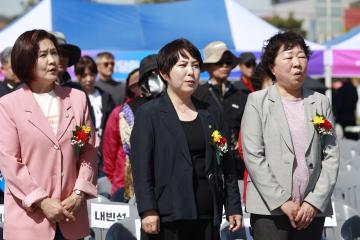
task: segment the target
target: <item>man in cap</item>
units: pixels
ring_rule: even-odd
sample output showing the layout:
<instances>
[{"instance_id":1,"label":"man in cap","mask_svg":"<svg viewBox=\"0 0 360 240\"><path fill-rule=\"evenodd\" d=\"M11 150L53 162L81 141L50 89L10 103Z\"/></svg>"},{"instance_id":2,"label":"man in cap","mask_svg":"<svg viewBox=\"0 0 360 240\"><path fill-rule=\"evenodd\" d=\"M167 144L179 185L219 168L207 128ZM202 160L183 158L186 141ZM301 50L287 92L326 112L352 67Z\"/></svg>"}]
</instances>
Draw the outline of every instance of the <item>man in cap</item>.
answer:
<instances>
[{"instance_id":1,"label":"man in cap","mask_svg":"<svg viewBox=\"0 0 360 240\"><path fill-rule=\"evenodd\" d=\"M141 60L140 65L139 72L140 74L139 79L139 83L142 90L142 94L146 97L148 98L152 98L157 96L164 90L165 86L164 82L162 81L160 76L158 72L158 69L156 59L157 54L153 54L145 57Z\"/></svg>"},{"instance_id":2,"label":"man in cap","mask_svg":"<svg viewBox=\"0 0 360 240\"><path fill-rule=\"evenodd\" d=\"M0 97L1 97L17 89L21 84L21 82L13 72L11 66L11 55L12 47L6 47L1 53L0 59L1 63L1 70L4 75L4 80L0 82Z\"/></svg>"},{"instance_id":3,"label":"man in cap","mask_svg":"<svg viewBox=\"0 0 360 240\"><path fill-rule=\"evenodd\" d=\"M216 106L223 112L225 122L229 130L230 135L229 144L232 153L237 165L238 174L238 178L242 179L244 168L244 163L241 161L240 156L237 150L237 142L239 134L241 121L246 102L247 97L237 89L228 80L231 71L237 64L237 59L229 49L225 43L220 41L216 41L208 44L204 50L204 70L208 72L210 77L210 80L204 84L198 87L197 91L193 95L200 100Z\"/></svg>"},{"instance_id":4,"label":"man in cap","mask_svg":"<svg viewBox=\"0 0 360 240\"><path fill-rule=\"evenodd\" d=\"M59 49L59 58L58 81L60 85L80 89L80 85L76 83L71 81L71 77L67 70L68 67L72 66L77 63L81 55L81 51L79 47L75 45L66 43L65 35L61 32L52 32L53 35L57 38Z\"/></svg>"},{"instance_id":5,"label":"man in cap","mask_svg":"<svg viewBox=\"0 0 360 240\"><path fill-rule=\"evenodd\" d=\"M66 43L65 35L61 32L51 32L56 38L58 43L59 49L59 58L58 79L58 83L63 86L78 89L84 91L80 84L71 80L71 75L67 72L67 68L76 64L80 58L81 54L80 48L74 45ZM91 118L94 122L95 114L93 109L91 106L90 101L87 94L86 96L88 104L89 112Z\"/></svg>"},{"instance_id":6,"label":"man in cap","mask_svg":"<svg viewBox=\"0 0 360 240\"><path fill-rule=\"evenodd\" d=\"M239 66L242 74L239 81L234 82L234 86L241 90L243 93L248 94L255 91L253 84L254 71L256 66L256 58L254 54L250 52L244 52L240 54L239 59Z\"/></svg>"},{"instance_id":7,"label":"man in cap","mask_svg":"<svg viewBox=\"0 0 360 240\"><path fill-rule=\"evenodd\" d=\"M96 55L96 56L95 60L97 65L98 73L98 79L96 82L96 86L105 91L109 93L110 93L116 105L120 104L124 101L125 89L125 84L122 83L114 80L112 77L114 70L115 63L114 56L112 53L108 52L101 52Z\"/></svg>"}]
</instances>

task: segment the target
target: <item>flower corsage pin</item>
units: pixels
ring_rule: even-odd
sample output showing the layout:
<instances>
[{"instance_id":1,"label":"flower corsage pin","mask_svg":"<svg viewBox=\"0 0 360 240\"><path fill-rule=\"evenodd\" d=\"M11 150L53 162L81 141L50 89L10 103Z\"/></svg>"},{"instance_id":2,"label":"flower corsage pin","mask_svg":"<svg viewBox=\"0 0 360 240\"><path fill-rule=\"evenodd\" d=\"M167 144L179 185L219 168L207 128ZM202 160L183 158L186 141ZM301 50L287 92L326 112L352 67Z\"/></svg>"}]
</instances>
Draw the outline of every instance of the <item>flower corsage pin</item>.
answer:
<instances>
[{"instance_id":1,"label":"flower corsage pin","mask_svg":"<svg viewBox=\"0 0 360 240\"><path fill-rule=\"evenodd\" d=\"M316 113L317 114L313 117L312 122L314 126L314 127L320 136L328 135L332 135L332 131L333 127L331 123L322 115L320 115Z\"/></svg>"},{"instance_id":2,"label":"flower corsage pin","mask_svg":"<svg viewBox=\"0 0 360 240\"><path fill-rule=\"evenodd\" d=\"M72 133L73 135L71 139L71 145L73 145L75 147L75 151L78 156L80 153L80 149L89 141L91 132L91 128L85 125L80 125L82 126L76 126L74 131L73 129Z\"/></svg>"},{"instance_id":3,"label":"flower corsage pin","mask_svg":"<svg viewBox=\"0 0 360 240\"><path fill-rule=\"evenodd\" d=\"M214 130L211 136L212 138L212 145L215 149L217 162L220 166L220 159L228 150L227 139L223 136L221 134L218 130Z\"/></svg>"}]
</instances>

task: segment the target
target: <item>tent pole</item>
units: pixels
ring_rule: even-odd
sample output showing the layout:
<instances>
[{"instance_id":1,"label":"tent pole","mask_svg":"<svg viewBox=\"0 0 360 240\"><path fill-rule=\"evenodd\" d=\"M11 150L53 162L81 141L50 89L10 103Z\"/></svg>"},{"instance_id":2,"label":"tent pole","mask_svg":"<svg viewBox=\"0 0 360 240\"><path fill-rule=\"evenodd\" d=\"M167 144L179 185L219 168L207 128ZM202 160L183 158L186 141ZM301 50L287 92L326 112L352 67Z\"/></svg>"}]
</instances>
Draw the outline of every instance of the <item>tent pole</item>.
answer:
<instances>
[{"instance_id":1,"label":"tent pole","mask_svg":"<svg viewBox=\"0 0 360 240\"><path fill-rule=\"evenodd\" d=\"M324 53L324 65L325 81L325 85L327 88L325 95L329 98L331 104L332 100L332 62L331 49L327 48L326 49Z\"/></svg>"}]
</instances>

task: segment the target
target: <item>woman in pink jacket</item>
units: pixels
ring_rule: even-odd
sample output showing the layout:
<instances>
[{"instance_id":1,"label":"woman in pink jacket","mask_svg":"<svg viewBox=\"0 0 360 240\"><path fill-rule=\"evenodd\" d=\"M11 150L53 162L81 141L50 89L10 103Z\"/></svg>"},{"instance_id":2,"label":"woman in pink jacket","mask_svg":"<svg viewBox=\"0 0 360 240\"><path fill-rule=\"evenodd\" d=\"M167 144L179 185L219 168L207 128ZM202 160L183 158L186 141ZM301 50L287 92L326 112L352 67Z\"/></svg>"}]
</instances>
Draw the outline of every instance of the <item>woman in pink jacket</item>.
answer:
<instances>
[{"instance_id":1,"label":"woman in pink jacket","mask_svg":"<svg viewBox=\"0 0 360 240\"><path fill-rule=\"evenodd\" d=\"M12 68L19 79L25 83L24 87L0 99L0 124L2 128L2 135L0 139L0 167L6 181L5 198L5 209L4 238L29 240L34 239L78 239L87 236L89 232L89 226L85 199L97 195L96 182L96 155L97 147L95 142L94 131L88 112L87 103L84 92L56 85L59 59L57 41L54 36L43 30L33 30L25 32L16 40L11 57Z\"/></svg>"}]
</instances>

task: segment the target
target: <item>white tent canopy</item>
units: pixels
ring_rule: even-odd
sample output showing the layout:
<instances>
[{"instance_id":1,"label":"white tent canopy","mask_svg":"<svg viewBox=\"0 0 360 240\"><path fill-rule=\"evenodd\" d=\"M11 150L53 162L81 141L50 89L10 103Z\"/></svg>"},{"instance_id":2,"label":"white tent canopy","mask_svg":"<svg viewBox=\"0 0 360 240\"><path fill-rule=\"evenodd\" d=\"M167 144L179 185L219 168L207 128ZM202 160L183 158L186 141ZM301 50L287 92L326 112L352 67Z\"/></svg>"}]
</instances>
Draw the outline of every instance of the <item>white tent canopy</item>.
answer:
<instances>
[{"instance_id":1,"label":"white tent canopy","mask_svg":"<svg viewBox=\"0 0 360 240\"><path fill-rule=\"evenodd\" d=\"M257 51L261 50L265 39L266 40L280 31L280 30L252 13L247 9L243 7L235 0L224 0L226 7L232 35L236 50L247 51ZM326 48L324 46L310 41L306 41L306 42L312 50L323 50ZM249 25L254 26L249 28Z\"/></svg>"},{"instance_id":2,"label":"white tent canopy","mask_svg":"<svg viewBox=\"0 0 360 240\"><path fill-rule=\"evenodd\" d=\"M40 29L52 30L51 2L51 0L42 0L37 6L32 9L26 14L0 32L0 51L9 46L12 46L15 42L19 35L28 30L35 29L35 28Z\"/></svg>"},{"instance_id":3,"label":"white tent canopy","mask_svg":"<svg viewBox=\"0 0 360 240\"><path fill-rule=\"evenodd\" d=\"M332 75L338 77L360 77L360 26L355 28L349 32L330 41L327 44L329 51L329 64L332 68Z\"/></svg>"},{"instance_id":4,"label":"white tent canopy","mask_svg":"<svg viewBox=\"0 0 360 240\"><path fill-rule=\"evenodd\" d=\"M259 58L265 40L279 32L280 30L258 17L242 6L235 0L191 0L160 4L120 5L102 4L78 0L42 0L26 14L9 26L0 31L0 51L6 47L12 46L19 35L28 30L35 29L44 29L50 31L60 31L64 33L68 42L77 45L84 51L89 50L96 51L107 50L112 51L119 62L118 67L131 66L125 69L115 69L122 76L114 76L122 79L126 77L128 72L145 56L151 52L155 52L167 42L180 37L188 38L200 49L204 48L209 42L219 40L223 41L238 54L245 51L252 51ZM307 41L307 43L314 52L309 63L308 73L313 76L323 75L323 54L324 46ZM240 75L236 68L231 76L236 78Z\"/></svg>"},{"instance_id":5,"label":"white tent canopy","mask_svg":"<svg viewBox=\"0 0 360 240\"><path fill-rule=\"evenodd\" d=\"M236 0L224 0L231 32L233 42L236 50L241 51L261 51L264 41L280 31L279 29L271 25L262 19L253 14L248 10L240 5ZM0 32L0 51L6 47L13 45L13 44L18 36L25 31L37 28L49 30L53 30L52 8L51 4L52 0L43 0L25 15ZM324 50L324 46L308 41L307 42L312 50ZM62 29L54 29L58 31L65 31ZM81 34L80 29L78 34Z\"/></svg>"}]
</instances>

